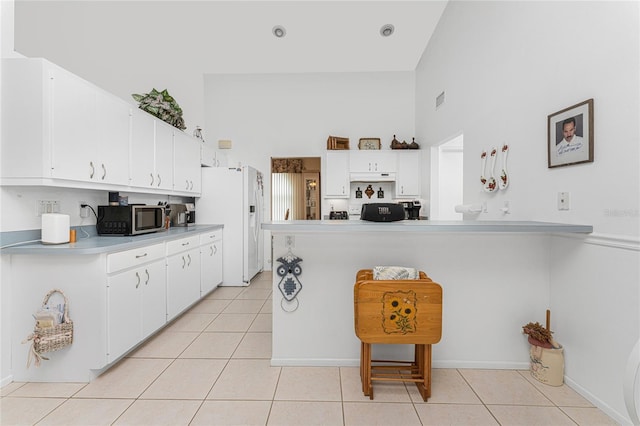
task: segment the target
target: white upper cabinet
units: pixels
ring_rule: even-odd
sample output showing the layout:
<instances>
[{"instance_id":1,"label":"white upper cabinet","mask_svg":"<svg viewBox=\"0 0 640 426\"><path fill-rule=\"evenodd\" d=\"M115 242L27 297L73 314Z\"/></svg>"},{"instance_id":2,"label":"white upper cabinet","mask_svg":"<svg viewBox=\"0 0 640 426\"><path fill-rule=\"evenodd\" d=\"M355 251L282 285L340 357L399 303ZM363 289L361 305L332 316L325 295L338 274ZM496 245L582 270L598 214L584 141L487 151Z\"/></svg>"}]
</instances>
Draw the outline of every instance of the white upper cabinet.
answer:
<instances>
[{"instance_id":1,"label":"white upper cabinet","mask_svg":"<svg viewBox=\"0 0 640 426\"><path fill-rule=\"evenodd\" d=\"M351 173L368 172L376 172L391 173L396 171L396 157L395 152L390 151L372 150L363 150L361 151L354 151L350 153L349 168Z\"/></svg>"},{"instance_id":2,"label":"white upper cabinet","mask_svg":"<svg viewBox=\"0 0 640 426\"><path fill-rule=\"evenodd\" d=\"M349 175L349 151L344 151L330 151L326 153L325 169L326 171L324 179L325 185L325 198L348 198L350 190Z\"/></svg>"},{"instance_id":3,"label":"white upper cabinet","mask_svg":"<svg viewBox=\"0 0 640 426\"><path fill-rule=\"evenodd\" d=\"M158 120L155 120L155 164L156 184L157 188L167 191L173 189L174 174L173 157L173 148L174 140L173 135L174 129L170 126L166 125ZM199 167L196 169L199 171Z\"/></svg>"},{"instance_id":4,"label":"white upper cabinet","mask_svg":"<svg viewBox=\"0 0 640 426\"><path fill-rule=\"evenodd\" d=\"M2 79L3 94L2 171L3 184L48 184L56 183L62 186L75 186L66 181L75 181L78 187L103 188L107 185L116 187L128 185L129 171L130 106L80 78L42 59L4 59Z\"/></svg>"},{"instance_id":5,"label":"white upper cabinet","mask_svg":"<svg viewBox=\"0 0 640 426\"><path fill-rule=\"evenodd\" d=\"M158 181L155 171L155 120L147 113L139 109L135 109L132 113L132 134L130 151L131 155L130 180L130 185L138 187L156 188Z\"/></svg>"},{"instance_id":6,"label":"white upper cabinet","mask_svg":"<svg viewBox=\"0 0 640 426\"><path fill-rule=\"evenodd\" d=\"M122 100L106 93L99 93L97 106L98 114L98 134L95 158L96 163L99 163L98 174L93 178L103 183L110 183L120 185L127 185L129 180L129 157L128 153L130 141L131 117L132 110L131 106Z\"/></svg>"},{"instance_id":7,"label":"white upper cabinet","mask_svg":"<svg viewBox=\"0 0 640 426\"><path fill-rule=\"evenodd\" d=\"M173 144L173 130L164 126L158 126L155 118L146 112L139 109L134 109L132 119L131 158L130 185L137 187L161 190L173 190L173 160L172 156Z\"/></svg>"},{"instance_id":8,"label":"white upper cabinet","mask_svg":"<svg viewBox=\"0 0 640 426\"><path fill-rule=\"evenodd\" d=\"M396 197L400 198L410 197L421 198L421 173L420 169L421 159L421 152L418 150L404 150L397 152L397 169L396 192Z\"/></svg>"},{"instance_id":9,"label":"white upper cabinet","mask_svg":"<svg viewBox=\"0 0 640 426\"><path fill-rule=\"evenodd\" d=\"M43 59L35 58L4 58L2 62L2 133L0 185L28 185L70 187L105 190L129 190L142 192L197 196L201 191L200 168L200 141L71 73Z\"/></svg>"},{"instance_id":10,"label":"white upper cabinet","mask_svg":"<svg viewBox=\"0 0 640 426\"><path fill-rule=\"evenodd\" d=\"M201 177L200 164L201 142L197 139L188 135L177 129L173 130L174 138L174 148L173 152L174 158L174 191L187 194L199 194L201 191Z\"/></svg>"}]
</instances>

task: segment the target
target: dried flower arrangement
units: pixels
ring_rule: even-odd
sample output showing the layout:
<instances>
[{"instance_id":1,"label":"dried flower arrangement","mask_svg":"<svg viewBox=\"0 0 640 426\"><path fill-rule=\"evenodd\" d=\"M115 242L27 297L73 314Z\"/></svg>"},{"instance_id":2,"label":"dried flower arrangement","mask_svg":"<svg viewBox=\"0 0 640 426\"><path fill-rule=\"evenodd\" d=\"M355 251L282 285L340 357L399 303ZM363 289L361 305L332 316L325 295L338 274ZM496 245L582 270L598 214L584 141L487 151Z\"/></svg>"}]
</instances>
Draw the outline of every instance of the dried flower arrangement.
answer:
<instances>
[{"instance_id":1,"label":"dried flower arrangement","mask_svg":"<svg viewBox=\"0 0 640 426\"><path fill-rule=\"evenodd\" d=\"M537 322L533 323L531 322L522 327L523 333L528 335L530 337L528 339L530 344L546 348L550 348L553 346L551 342L552 340L552 332Z\"/></svg>"},{"instance_id":2,"label":"dried flower arrangement","mask_svg":"<svg viewBox=\"0 0 640 426\"><path fill-rule=\"evenodd\" d=\"M132 94L132 96L136 101L140 103L139 108L151 114L181 130L186 129L182 115L182 110L174 98L170 95L166 89L160 92L153 88L152 91L146 94Z\"/></svg>"}]
</instances>

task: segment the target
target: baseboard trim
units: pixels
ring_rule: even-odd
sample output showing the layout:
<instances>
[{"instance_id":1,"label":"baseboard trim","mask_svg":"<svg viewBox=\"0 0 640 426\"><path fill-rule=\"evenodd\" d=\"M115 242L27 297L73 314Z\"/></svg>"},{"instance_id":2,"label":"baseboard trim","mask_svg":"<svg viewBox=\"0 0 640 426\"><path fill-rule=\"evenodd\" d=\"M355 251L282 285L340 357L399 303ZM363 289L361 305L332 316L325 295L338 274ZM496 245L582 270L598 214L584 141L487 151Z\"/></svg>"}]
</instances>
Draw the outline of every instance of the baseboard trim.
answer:
<instances>
[{"instance_id":1,"label":"baseboard trim","mask_svg":"<svg viewBox=\"0 0 640 426\"><path fill-rule=\"evenodd\" d=\"M625 415L621 414L603 401L565 375L564 380L565 384L583 397L591 403L597 408L605 413L620 425L634 426Z\"/></svg>"},{"instance_id":2,"label":"baseboard trim","mask_svg":"<svg viewBox=\"0 0 640 426\"><path fill-rule=\"evenodd\" d=\"M14 381L12 375L10 375L1 379L0 380L0 388L2 388L11 383Z\"/></svg>"}]
</instances>

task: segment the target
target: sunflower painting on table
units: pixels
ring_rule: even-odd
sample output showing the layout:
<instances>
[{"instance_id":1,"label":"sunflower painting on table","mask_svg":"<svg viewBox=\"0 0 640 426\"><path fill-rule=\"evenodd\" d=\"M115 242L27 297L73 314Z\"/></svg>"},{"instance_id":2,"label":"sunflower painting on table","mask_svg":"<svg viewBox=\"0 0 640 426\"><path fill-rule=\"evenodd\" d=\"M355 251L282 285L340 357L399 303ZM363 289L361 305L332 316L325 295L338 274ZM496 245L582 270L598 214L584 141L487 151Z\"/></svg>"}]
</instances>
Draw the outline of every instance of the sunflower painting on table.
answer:
<instances>
[{"instance_id":1,"label":"sunflower painting on table","mask_svg":"<svg viewBox=\"0 0 640 426\"><path fill-rule=\"evenodd\" d=\"M388 334L395 333L399 333L404 334L416 332L416 293L413 291L402 292L404 291L399 291L395 292L386 292L383 296L383 308L382 312L383 320L383 331Z\"/></svg>"}]
</instances>

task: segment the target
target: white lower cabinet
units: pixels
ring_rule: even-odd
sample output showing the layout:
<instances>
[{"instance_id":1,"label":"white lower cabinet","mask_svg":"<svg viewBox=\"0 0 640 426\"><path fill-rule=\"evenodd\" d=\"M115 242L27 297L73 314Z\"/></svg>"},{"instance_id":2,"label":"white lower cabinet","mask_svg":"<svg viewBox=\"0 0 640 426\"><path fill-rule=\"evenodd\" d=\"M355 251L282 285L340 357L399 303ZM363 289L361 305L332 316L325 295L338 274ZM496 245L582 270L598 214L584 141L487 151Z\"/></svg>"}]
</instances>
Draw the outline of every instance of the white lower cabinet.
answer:
<instances>
[{"instance_id":1,"label":"white lower cabinet","mask_svg":"<svg viewBox=\"0 0 640 426\"><path fill-rule=\"evenodd\" d=\"M112 254L107 256L107 267L110 274L107 279L107 362L111 363L161 327L166 323L166 278L164 252L164 244L157 244L152 246Z\"/></svg>"},{"instance_id":2,"label":"white lower cabinet","mask_svg":"<svg viewBox=\"0 0 640 426\"><path fill-rule=\"evenodd\" d=\"M200 260L199 235L195 236L167 242L167 319L170 321L180 313L200 298Z\"/></svg>"},{"instance_id":3,"label":"white lower cabinet","mask_svg":"<svg viewBox=\"0 0 640 426\"><path fill-rule=\"evenodd\" d=\"M9 254L10 280L9 302L11 306L11 369L15 381L54 382L87 382L164 326L173 318L195 303L222 281L222 229L212 230L188 232L189 236L167 241L163 238L158 238L146 245L133 249L95 253L74 254L68 253L60 254L60 250L83 250L79 247L71 248L56 247L46 254ZM74 321L74 340L71 345L58 351L47 353L48 361L44 361L40 368L27 368L26 362L31 346L21 342L33 332L34 322L32 315L41 305L43 296L53 288L61 289L68 298L70 318Z\"/></svg>"},{"instance_id":4,"label":"white lower cabinet","mask_svg":"<svg viewBox=\"0 0 640 426\"><path fill-rule=\"evenodd\" d=\"M222 282L223 276L222 251L222 230L201 234L200 239L201 273L200 292L201 297L205 295L214 289Z\"/></svg>"}]
</instances>

